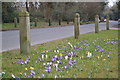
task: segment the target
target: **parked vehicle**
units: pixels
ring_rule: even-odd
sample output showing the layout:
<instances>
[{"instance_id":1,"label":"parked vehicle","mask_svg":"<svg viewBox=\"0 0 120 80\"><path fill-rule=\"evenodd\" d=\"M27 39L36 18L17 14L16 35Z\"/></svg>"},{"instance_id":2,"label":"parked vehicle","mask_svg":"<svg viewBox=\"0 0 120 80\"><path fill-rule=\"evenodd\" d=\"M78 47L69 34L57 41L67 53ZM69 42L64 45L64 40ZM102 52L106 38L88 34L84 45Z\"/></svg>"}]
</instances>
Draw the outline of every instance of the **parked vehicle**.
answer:
<instances>
[{"instance_id":1,"label":"parked vehicle","mask_svg":"<svg viewBox=\"0 0 120 80\"><path fill-rule=\"evenodd\" d=\"M106 19L104 19L104 22L106 22Z\"/></svg>"},{"instance_id":2,"label":"parked vehicle","mask_svg":"<svg viewBox=\"0 0 120 80\"><path fill-rule=\"evenodd\" d=\"M120 19L118 19L118 23L120 26Z\"/></svg>"}]
</instances>

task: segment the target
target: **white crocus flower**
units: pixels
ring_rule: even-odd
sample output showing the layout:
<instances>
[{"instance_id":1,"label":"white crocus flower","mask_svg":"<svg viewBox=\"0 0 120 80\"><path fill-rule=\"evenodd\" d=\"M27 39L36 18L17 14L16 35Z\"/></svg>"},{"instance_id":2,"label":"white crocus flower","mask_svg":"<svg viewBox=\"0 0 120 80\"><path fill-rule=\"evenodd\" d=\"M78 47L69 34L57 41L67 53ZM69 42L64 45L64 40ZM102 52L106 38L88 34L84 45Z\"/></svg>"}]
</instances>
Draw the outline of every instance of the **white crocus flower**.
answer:
<instances>
[{"instance_id":1,"label":"white crocus flower","mask_svg":"<svg viewBox=\"0 0 120 80\"><path fill-rule=\"evenodd\" d=\"M42 59L44 60L44 55L42 55Z\"/></svg>"},{"instance_id":2,"label":"white crocus flower","mask_svg":"<svg viewBox=\"0 0 120 80\"><path fill-rule=\"evenodd\" d=\"M68 56L65 56L65 59L68 60Z\"/></svg>"},{"instance_id":3,"label":"white crocus flower","mask_svg":"<svg viewBox=\"0 0 120 80\"><path fill-rule=\"evenodd\" d=\"M48 57L48 55L46 55L46 60Z\"/></svg>"},{"instance_id":4,"label":"white crocus flower","mask_svg":"<svg viewBox=\"0 0 120 80\"><path fill-rule=\"evenodd\" d=\"M71 47L72 48L74 47L72 45L69 41L68 43Z\"/></svg>"},{"instance_id":5,"label":"white crocus flower","mask_svg":"<svg viewBox=\"0 0 120 80\"><path fill-rule=\"evenodd\" d=\"M88 56L90 58L92 55L92 53L88 52L87 54L87 58Z\"/></svg>"},{"instance_id":6,"label":"white crocus flower","mask_svg":"<svg viewBox=\"0 0 120 80\"><path fill-rule=\"evenodd\" d=\"M12 76L11 74L12 78L16 78L12 73Z\"/></svg>"}]
</instances>

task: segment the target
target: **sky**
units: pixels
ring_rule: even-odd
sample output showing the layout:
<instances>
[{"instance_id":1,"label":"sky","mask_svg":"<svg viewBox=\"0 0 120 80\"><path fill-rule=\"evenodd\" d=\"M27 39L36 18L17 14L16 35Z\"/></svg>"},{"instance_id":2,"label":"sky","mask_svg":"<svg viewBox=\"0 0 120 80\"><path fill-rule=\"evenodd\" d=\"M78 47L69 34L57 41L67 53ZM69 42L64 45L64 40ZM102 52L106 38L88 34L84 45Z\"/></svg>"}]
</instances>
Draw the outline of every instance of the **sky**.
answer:
<instances>
[{"instance_id":1,"label":"sky","mask_svg":"<svg viewBox=\"0 0 120 80\"><path fill-rule=\"evenodd\" d=\"M111 7L112 7L117 0L107 0L109 1L108 6Z\"/></svg>"}]
</instances>

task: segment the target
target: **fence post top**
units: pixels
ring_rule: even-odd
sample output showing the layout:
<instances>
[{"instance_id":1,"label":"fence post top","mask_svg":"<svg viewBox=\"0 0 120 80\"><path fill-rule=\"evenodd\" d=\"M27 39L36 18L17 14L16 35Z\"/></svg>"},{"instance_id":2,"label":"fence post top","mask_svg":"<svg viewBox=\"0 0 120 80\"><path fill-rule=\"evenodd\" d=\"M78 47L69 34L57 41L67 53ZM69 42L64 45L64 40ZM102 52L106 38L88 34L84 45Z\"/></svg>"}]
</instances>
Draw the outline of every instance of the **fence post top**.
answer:
<instances>
[{"instance_id":1,"label":"fence post top","mask_svg":"<svg viewBox=\"0 0 120 80\"><path fill-rule=\"evenodd\" d=\"M29 17L29 13L26 11L21 11L19 15L21 17Z\"/></svg>"},{"instance_id":2,"label":"fence post top","mask_svg":"<svg viewBox=\"0 0 120 80\"><path fill-rule=\"evenodd\" d=\"M80 17L80 14L79 13L75 13L75 17Z\"/></svg>"}]
</instances>

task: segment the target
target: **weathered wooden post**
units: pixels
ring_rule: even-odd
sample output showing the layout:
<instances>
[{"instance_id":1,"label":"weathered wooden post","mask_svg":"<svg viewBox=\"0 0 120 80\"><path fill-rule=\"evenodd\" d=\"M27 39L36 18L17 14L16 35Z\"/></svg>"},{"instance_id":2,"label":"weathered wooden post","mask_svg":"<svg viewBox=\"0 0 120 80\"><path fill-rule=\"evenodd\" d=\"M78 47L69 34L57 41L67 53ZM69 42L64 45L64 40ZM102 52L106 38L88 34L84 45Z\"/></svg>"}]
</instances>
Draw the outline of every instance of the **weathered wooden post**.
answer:
<instances>
[{"instance_id":1,"label":"weathered wooden post","mask_svg":"<svg viewBox=\"0 0 120 80\"><path fill-rule=\"evenodd\" d=\"M79 13L77 13L75 14L74 23L74 29L75 39L78 39L80 32L79 34L80 22L80 17Z\"/></svg>"},{"instance_id":2,"label":"weathered wooden post","mask_svg":"<svg viewBox=\"0 0 120 80\"><path fill-rule=\"evenodd\" d=\"M67 24L69 24L69 20L67 20Z\"/></svg>"},{"instance_id":3,"label":"weathered wooden post","mask_svg":"<svg viewBox=\"0 0 120 80\"><path fill-rule=\"evenodd\" d=\"M23 54L29 54L30 52L30 24L29 13L26 11L22 11L20 14L20 20L19 18L20 22L20 53Z\"/></svg>"},{"instance_id":4,"label":"weathered wooden post","mask_svg":"<svg viewBox=\"0 0 120 80\"><path fill-rule=\"evenodd\" d=\"M106 18L106 30L109 30L109 15L107 15Z\"/></svg>"},{"instance_id":5,"label":"weathered wooden post","mask_svg":"<svg viewBox=\"0 0 120 80\"><path fill-rule=\"evenodd\" d=\"M15 16L14 21L14 26L16 29L17 25L17 18Z\"/></svg>"},{"instance_id":6,"label":"weathered wooden post","mask_svg":"<svg viewBox=\"0 0 120 80\"><path fill-rule=\"evenodd\" d=\"M59 25L61 25L61 19L59 19Z\"/></svg>"},{"instance_id":7,"label":"weathered wooden post","mask_svg":"<svg viewBox=\"0 0 120 80\"><path fill-rule=\"evenodd\" d=\"M95 33L98 33L99 31L99 16L97 14L95 17Z\"/></svg>"},{"instance_id":8,"label":"weathered wooden post","mask_svg":"<svg viewBox=\"0 0 120 80\"><path fill-rule=\"evenodd\" d=\"M49 18L49 26L51 26L51 20Z\"/></svg>"},{"instance_id":9,"label":"weathered wooden post","mask_svg":"<svg viewBox=\"0 0 120 80\"><path fill-rule=\"evenodd\" d=\"M37 27L37 18L35 18L35 27Z\"/></svg>"}]
</instances>

